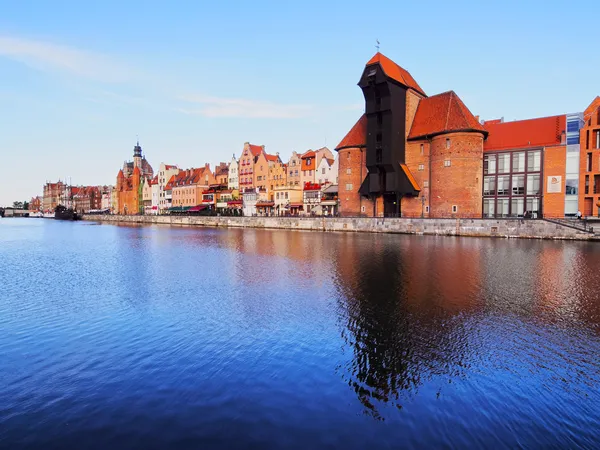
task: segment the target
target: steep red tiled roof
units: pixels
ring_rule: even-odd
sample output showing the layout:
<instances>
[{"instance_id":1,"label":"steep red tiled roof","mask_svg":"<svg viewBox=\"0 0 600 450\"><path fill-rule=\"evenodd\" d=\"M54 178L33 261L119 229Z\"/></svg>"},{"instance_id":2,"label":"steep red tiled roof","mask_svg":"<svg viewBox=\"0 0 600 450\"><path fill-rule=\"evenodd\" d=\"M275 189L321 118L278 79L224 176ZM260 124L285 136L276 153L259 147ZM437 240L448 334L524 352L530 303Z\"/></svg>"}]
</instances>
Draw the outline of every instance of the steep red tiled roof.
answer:
<instances>
[{"instance_id":1,"label":"steep red tiled roof","mask_svg":"<svg viewBox=\"0 0 600 450\"><path fill-rule=\"evenodd\" d=\"M556 145L561 144L561 133L565 131L566 123L566 115L555 116L510 122L486 121L483 126L488 133L488 137L484 144L484 151L491 150L512 149Z\"/></svg>"},{"instance_id":2,"label":"steep red tiled roof","mask_svg":"<svg viewBox=\"0 0 600 450\"><path fill-rule=\"evenodd\" d=\"M169 180L167 184L164 189L166 191L172 190L174 182L175 182L176 176L177 175L173 175Z\"/></svg>"},{"instance_id":3,"label":"steep red tiled roof","mask_svg":"<svg viewBox=\"0 0 600 450\"><path fill-rule=\"evenodd\" d=\"M431 97L423 98L419 103L408 139L415 139L447 133L462 131L478 131L485 134L485 130L460 99L453 91L449 91Z\"/></svg>"},{"instance_id":4,"label":"steep red tiled roof","mask_svg":"<svg viewBox=\"0 0 600 450\"><path fill-rule=\"evenodd\" d=\"M311 150L309 150L301 156L301 159L310 158L314 158L315 156L315 152Z\"/></svg>"},{"instance_id":5,"label":"steep red tiled roof","mask_svg":"<svg viewBox=\"0 0 600 450\"><path fill-rule=\"evenodd\" d=\"M338 145L335 149L337 151L347 148L358 147L366 147L367 123L367 119L365 114L363 114L356 123Z\"/></svg>"},{"instance_id":6,"label":"steep red tiled roof","mask_svg":"<svg viewBox=\"0 0 600 450\"><path fill-rule=\"evenodd\" d=\"M165 165L165 169L168 170L175 169L178 167L175 165Z\"/></svg>"},{"instance_id":7,"label":"steep red tiled roof","mask_svg":"<svg viewBox=\"0 0 600 450\"><path fill-rule=\"evenodd\" d=\"M366 66L377 63L381 66L387 77L391 78L403 85L409 88L411 88L425 96L425 93L411 75L410 73L382 54L378 52L367 62Z\"/></svg>"},{"instance_id":8,"label":"steep red tiled roof","mask_svg":"<svg viewBox=\"0 0 600 450\"><path fill-rule=\"evenodd\" d=\"M275 155L273 155L265 153L265 158L266 156L267 161L273 161L275 162L279 160L279 156Z\"/></svg>"},{"instance_id":9,"label":"steep red tiled roof","mask_svg":"<svg viewBox=\"0 0 600 450\"><path fill-rule=\"evenodd\" d=\"M258 145L249 144L249 148L251 152L254 156L258 156L263 150L263 147Z\"/></svg>"}]
</instances>

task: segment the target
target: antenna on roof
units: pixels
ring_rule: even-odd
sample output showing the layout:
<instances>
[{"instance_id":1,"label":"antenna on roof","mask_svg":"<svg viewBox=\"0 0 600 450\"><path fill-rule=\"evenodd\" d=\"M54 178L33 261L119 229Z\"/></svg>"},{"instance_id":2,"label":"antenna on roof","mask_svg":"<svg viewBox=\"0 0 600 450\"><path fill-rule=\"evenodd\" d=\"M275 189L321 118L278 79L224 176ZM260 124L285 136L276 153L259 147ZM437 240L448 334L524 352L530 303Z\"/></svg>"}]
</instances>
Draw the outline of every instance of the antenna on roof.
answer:
<instances>
[{"instance_id":1,"label":"antenna on roof","mask_svg":"<svg viewBox=\"0 0 600 450\"><path fill-rule=\"evenodd\" d=\"M375 46L378 52L379 52L380 47L380 43L378 39L376 39L376 44Z\"/></svg>"}]
</instances>

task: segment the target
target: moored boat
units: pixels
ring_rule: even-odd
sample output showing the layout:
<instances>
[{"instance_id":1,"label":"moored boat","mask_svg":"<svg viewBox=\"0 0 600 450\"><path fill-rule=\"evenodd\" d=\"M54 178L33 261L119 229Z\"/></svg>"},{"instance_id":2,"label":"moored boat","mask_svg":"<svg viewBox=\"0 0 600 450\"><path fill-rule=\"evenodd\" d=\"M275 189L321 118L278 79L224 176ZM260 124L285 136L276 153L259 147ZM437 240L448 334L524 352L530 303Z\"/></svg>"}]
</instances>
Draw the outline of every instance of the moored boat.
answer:
<instances>
[{"instance_id":1,"label":"moored boat","mask_svg":"<svg viewBox=\"0 0 600 450\"><path fill-rule=\"evenodd\" d=\"M55 210L55 213L54 218L57 220L67 220L71 221L75 220L79 220L80 218L76 211L75 211L71 208L66 208L66 207L62 205L58 205Z\"/></svg>"}]
</instances>

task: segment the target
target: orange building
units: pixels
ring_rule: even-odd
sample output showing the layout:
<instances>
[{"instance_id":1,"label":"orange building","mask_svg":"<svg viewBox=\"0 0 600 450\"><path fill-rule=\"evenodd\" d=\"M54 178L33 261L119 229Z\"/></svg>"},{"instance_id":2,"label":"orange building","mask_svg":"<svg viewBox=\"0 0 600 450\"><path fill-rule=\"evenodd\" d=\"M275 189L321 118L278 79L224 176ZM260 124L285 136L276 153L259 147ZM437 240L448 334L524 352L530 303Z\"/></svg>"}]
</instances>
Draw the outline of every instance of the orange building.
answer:
<instances>
[{"instance_id":1,"label":"orange building","mask_svg":"<svg viewBox=\"0 0 600 450\"><path fill-rule=\"evenodd\" d=\"M258 188L262 190L268 190L269 160L268 162L267 156L263 149L255 156L254 161L254 174L253 187Z\"/></svg>"},{"instance_id":2,"label":"orange building","mask_svg":"<svg viewBox=\"0 0 600 450\"><path fill-rule=\"evenodd\" d=\"M116 190L117 192L117 213L125 215L136 215L140 213L142 193L141 188L141 173L139 168L135 167L132 174L126 177L122 169L120 170L117 176Z\"/></svg>"},{"instance_id":3,"label":"orange building","mask_svg":"<svg viewBox=\"0 0 600 450\"><path fill-rule=\"evenodd\" d=\"M116 189L117 201L117 214L133 215L142 213L143 206L142 197L142 177L153 178L153 169L142 153L142 149L138 142L134 148L134 154L133 161L124 163L123 169L119 170L117 177Z\"/></svg>"},{"instance_id":4,"label":"orange building","mask_svg":"<svg viewBox=\"0 0 600 450\"><path fill-rule=\"evenodd\" d=\"M580 210L584 216L600 216L600 97L596 97L592 103L586 109L583 114L583 125L580 131L580 145L581 151L580 162L579 205Z\"/></svg>"},{"instance_id":5,"label":"orange building","mask_svg":"<svg viewBox=\"0 0 600 450\"><path fill-rule=\"evenodd\" d=\"M286 186L287 180L287 165L283 163L279 156L278 152L276 155L266 154L266 158L268 162L269 169L267 182L268 192L268 197L272 202L274 199L274 191L276 188Z\"/></svg>"},{"instance_id":6,"label":"orange building","mask_svg":"<svg viewBox=\"0 0 600 450\"><path fill-rule=\"evenodd\" d=\"M38 196L31 198L30 202L29 203L29 210L34 212L38 212L41 210L42 206L42 197Z\"/></svg>"},{"instance_id":7,"label":"orange building","mask_svg":"<svg viewBox=\"0 0 600 450\"><path fill-rule=\"evenodd\" d=\"M303 186L307 183L314 183L315 179L315 174L317 166L317 156L315 152L310 150L301 155L301 160L300 185Z\"/></svg>"},{"instance_id":8,"label":"orange building","mask_svg":"<svg viewBox=\"0 0 600 450\"><path fill-rule=\"evenodd\" d=\"M172 192L172 207L192 207L202 204L203 198L203 193L212 185L217 184L217 180L211 171L208 163L203 168L193 168L185 170L181 170L178 174L173 176L169 182L168 186Z\"/></svg>"},{"instance_id":9,"label":"orange building","mask_svg":"<svg viewBox=\"0 0 600 450\"><path fill-rule=\"evenodd\" d=\"M226 162L221 162L215 169L215 170L213 175L215 179L217 184L226 185L228 185L229 171L229 166Z\"/></svg>"}]
</instances>

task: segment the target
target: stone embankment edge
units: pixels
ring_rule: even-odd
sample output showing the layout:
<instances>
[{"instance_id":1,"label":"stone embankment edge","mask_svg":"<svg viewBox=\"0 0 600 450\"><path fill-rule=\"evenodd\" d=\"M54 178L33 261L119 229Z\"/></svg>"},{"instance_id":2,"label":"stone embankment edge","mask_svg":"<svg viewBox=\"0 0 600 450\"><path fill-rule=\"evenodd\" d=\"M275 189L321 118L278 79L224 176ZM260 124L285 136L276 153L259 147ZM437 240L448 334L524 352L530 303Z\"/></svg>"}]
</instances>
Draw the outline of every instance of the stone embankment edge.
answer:
<instances>
[{"instance_id":1,"label":"stone embankment edge","mask_svg":"<svg viewBox=\"0 0 600 450\"><path fill-rule=\"evenodd\" d=\"M299 230L306 231L331 231L408 234L421 235L484 237L568 240L600 240L600 236L584 232L562 225L541 220L505 219L424 219L402 218L322 218L264 217L162 216L85 215L84 220L98 222L106 222L126 224L159 224L176 226L254 228Z\"/></svg>"}]
</instances>

